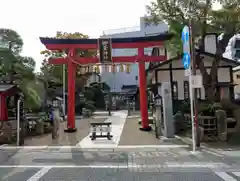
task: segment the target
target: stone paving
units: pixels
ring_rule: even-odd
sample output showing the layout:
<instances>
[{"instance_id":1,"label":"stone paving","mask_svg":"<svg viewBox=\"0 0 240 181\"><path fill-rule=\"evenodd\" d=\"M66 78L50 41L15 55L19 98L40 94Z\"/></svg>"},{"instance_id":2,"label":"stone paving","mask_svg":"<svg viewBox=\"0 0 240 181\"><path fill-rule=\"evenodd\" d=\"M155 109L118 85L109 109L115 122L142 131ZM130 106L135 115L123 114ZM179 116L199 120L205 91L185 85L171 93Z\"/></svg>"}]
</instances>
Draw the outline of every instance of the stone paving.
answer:
<instances>
[{"instance_id":1,"label":"stone paving","mask_svg":"<svg viewBox=\"0 0 240 181\"><path fill-rule=\"evenodd\" d=\"M108 119L104 120L107 122L111 122L111 132L112 138L113 139L109 140L105 138L99 138L95 140L91 140L90 135L91 137L91 135L90 131L88 136L87 136L78 143L77 146L79 146L82 148L114 148L118 147L120 139L122 135L122 131L125 126L126 116L127 118L127 111L125 110L121 110L123 111L117 111L113 113L112 112L112 116L109 116ZM107 133L102 133L105 134ZM97 134L99 134L98 132Z\"/></svg>"},{"instance_id":2,"label":"stone paving","mask_svg":"<svg viewBox=\"0 0 240 181\"><path fill-rule=\"evenodd\" d=\"M65 133L64 130L66 126L66 122L60 124L59 134L59 138L55 140L52 140L51 134L48 134L34 137L30 137L25 140L24 146L65 146L69 145L73 146L77 145L81 147L87 148L92 147L101 147L114 146L114 147L127 145L128 146L141 145L139 146L154 145L175 145L173 144L183 145L184 143L179 139L173 139L167 140L162 138L160 139L156 139L154 131L148 132L144 132L139 130L138 118L135 117L126 119L125 124L121 125L116 121L114 121L114 116L116 114L120 114L120 112L126 114L126 111L116 111L112 112L113 116L109 117L107 111L103 111L99 112L95 112L92 118L82 118L76 117L76 124L77 132L73 133ZM113 141L109 141L105 139L98 139L94 142L101 142L97 144L93 144L89 137L90 131L90 121L105 122L108 118L115 122L113 123L112 134L116 134L113 138ZM132 115L136 116L140 116L138 112L134 112ZM118 130L122 130L120 135L118 137Z\"/></svg>"},{"instance_id":3,"label":"stone paving","mask_svg":"<svg viewBox=\"0 0 240 181\"><path fill-rule=\"evenodd\" d=\"M155 131L153 130L149 132L144 132L139 130L140 125L138 123L138 118L130 117L129 119L129 116L126 120L122 133L122 135L120 139L119 145L162 145L170 145L172 144L183 145L185 144L182 140L177 138L171 139L163 139L162 135L161 138L162 139L157 139L155 135Z\"/></svg>"},{"instance_id":4,"label":"stone paving","mask_svg":"<svg viewBox=\"0 0 240 181\"><path fill-rule=\"evenodd\" d=\"M68 133L64 132L64 130L66 127L67 122L64 122L60 124L59 133L59 138L55 140L52 140L52 138L51 134L42 135L42 136L31 137L26 139L25 142L24 146L41 146L45 145L52 146L56 145L60 146L62 145L66 146L67 145L71 145L75 146L76 144L87 136L88 136L90 129L90 125L89 123L93 120L100 122L104 122L107 118L108 117L105 115L99 118L92 117L94 118L87 118L77 119L76 117L76 124L77 132L73 133Z\"/></svg>"}]
</instances>

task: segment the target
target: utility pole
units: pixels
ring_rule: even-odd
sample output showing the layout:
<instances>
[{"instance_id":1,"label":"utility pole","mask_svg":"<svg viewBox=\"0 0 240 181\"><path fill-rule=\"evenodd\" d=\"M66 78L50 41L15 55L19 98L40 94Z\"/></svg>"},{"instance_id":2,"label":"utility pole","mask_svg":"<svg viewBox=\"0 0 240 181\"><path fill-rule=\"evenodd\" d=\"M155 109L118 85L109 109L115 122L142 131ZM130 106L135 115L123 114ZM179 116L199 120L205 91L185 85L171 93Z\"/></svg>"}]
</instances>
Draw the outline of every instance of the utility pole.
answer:
<instances>
[{"instance_id":1,"label":"utility pole","mask_svg":"<svg viewBox=\"0 0 240 181\"><path fill-rule=\"evenodd\" d=\"M194 77L196 74L196 67L197 69L196 60L195 47L194 22L194 6L196 6L196 4L195 0L189 0L189 20L190 38L190 48L192 63L192 70L191 72ZM200 136L199 131L198 114L198 105L197 90L196 88L192 88L195 89L191 92L193 92L193 98L194 116L195 134L196 147L200 147Z\"/></svg>"}]
</instances>

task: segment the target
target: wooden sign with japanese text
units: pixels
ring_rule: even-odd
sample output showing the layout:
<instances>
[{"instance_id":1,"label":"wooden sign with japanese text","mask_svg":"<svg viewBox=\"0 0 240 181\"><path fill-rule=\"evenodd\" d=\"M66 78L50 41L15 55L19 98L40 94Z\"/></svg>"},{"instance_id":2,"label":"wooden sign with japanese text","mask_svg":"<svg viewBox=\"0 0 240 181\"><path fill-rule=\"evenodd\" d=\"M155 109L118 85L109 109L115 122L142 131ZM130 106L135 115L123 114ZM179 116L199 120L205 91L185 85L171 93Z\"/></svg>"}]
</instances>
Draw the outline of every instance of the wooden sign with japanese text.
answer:
<instances>
[{"instance_id":1,"label":"wooden sign with japanese text","mask_svg":"<svg viewBox=\"0 0 240 181\"><path fill-rule=\"evenodd\" d=\"M112 62L112 44L111 39L99 39L99 54L100 62L103 63L108 63Z\"/></svg>"}]
</instances>

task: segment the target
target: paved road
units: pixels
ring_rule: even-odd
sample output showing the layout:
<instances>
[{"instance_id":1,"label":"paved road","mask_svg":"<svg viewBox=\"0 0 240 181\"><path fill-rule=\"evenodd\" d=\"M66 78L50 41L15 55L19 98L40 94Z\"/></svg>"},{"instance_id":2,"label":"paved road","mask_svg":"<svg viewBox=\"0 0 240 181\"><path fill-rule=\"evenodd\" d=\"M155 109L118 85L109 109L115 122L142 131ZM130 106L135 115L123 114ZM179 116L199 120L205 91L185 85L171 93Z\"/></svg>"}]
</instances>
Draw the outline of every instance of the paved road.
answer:
<instances>
[{"instance_id":1,"label":"paved road","mask_svg":"<svg viewBox=\"0 0 240 181\"><path fill-rule=\"evenodd\" d=\"M189 151L183 148L173 148L175 149L164 148L156 150L141 150L115 151L105 150L107 151L82 150L74 148L72 149L51 149L23 149L19 150L15 149L7 150L0 150L0 180L3 181L85 181L83 180L92 181L133 181L148 181L152 180L171 181L191 181L195 180L202 181L235 181L240 180L240 163L238 159L225 158L203 151L197 154L193 154Z\"/></svg>"},{"instance_id":2,"label":"paved road","mask_svg":"<svg viewBox=\"0 0 240 181\"><path fill-rule=\"evenodd\" d=\"M111 169L113 168L105 169L100 169L86 168L78 169L80 168L62 169L53 168L51 169L42 170L32 169L28 169L23 171L17 171L12 175L8 177L2 178L2 181L37 181L96 181L196 181L236 181L240 178L233 173L229 173L221 172L220 173L208 172L203 173L201 172L145 172L144 171L140 172L132 172L127 169Z\"/></svg>"}]
</instances>

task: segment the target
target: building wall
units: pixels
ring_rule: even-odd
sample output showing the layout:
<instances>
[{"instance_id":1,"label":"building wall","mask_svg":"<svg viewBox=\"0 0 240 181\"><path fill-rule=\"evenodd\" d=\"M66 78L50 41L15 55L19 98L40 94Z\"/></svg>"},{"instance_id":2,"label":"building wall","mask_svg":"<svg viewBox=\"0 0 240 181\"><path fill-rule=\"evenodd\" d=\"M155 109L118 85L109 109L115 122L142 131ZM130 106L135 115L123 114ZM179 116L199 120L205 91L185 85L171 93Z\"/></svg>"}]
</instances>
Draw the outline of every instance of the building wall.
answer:
<instances>
[{"instance_id":1,"label":"building wall","mask_svg":"<svg viewBox=\"0 0 240 181\"><path fill-rule=\"evenodd\" d=\"M179 100L183 100L184 98L184 81L188 81L188 77L184 75L184 71L181 60L177 60L172 62L172 65L169 64L161 66L157 71L157 78L159 83L164 82L171 82L171 75L170 71L172 68L172 79L173 83L175 80L177 83L178 98ZM231 82L231 77L230 72L231 67L228 66L230 65L222 61L221 63L220 61L220 67L218 70L218 81L221 82ZM205 58L205 67L210 67L211 65L211 59L206 57ZM201 99L205 99L205 92L204 88L202 88L200 89ZM197 74L201 74L199 69L198 71L197 69ZM208 68L207 70L208 72L212 69Z\"/></svg>"},{"instance_id":2,"label":"building wall","mask_svg":"<svg viewBox=\"0 0 240 181\"><path fill-rule=\"evenodd\" d=\"M236 85L234 88L234 92L236 93L240 93L240 71L239 70L235 72L234 72L233 76L234 82Z\"/></svg>"},{"instance_id":3,"label":"building wall","mask_svg":"<svg viewBox=\"0 0 240 181\"><path fill-rule=\"evenodd\" d=\"M168 26L164 22L158 23L160 24L156 26L154 25L145 26L145 22L143 16L140 20L140 25L136 31L136 28L127 28L111 30L104 31L104 35L103 35L99 38L117 38L136 37L149 36L149 35L162 33L168 31ZM101 81L105 82L110 86L112 91L115 92L120 92L121 90L122 85L137 85L139 84L138 79L139 81L138 74L138 64L132 64L131 68L131 72L128 74L124 72L118 72L114 74L110 72L102 72L101 75ZM112 51L112 55L115 56L132 56L137 55L137 49L113 49ZM147 55L151 55L152 49L153 48L145 48L145 54ZM147 69L149 65L149 63L145 63L145 68ZM137 81L136 79L137 76Z\"/></svg>"}]
</instances>

